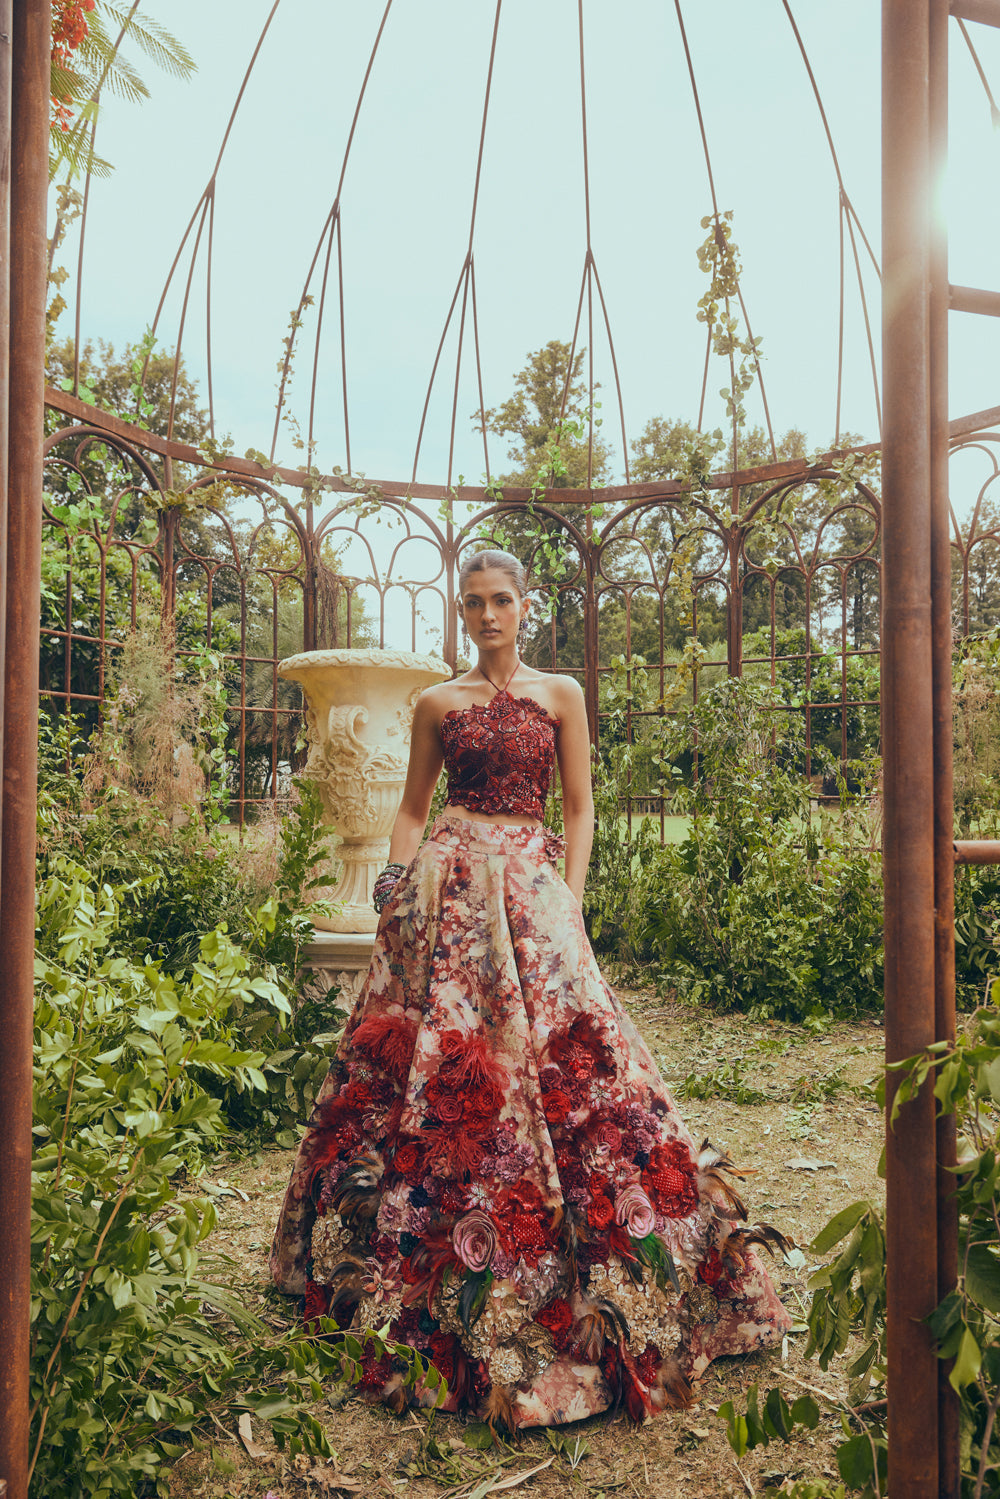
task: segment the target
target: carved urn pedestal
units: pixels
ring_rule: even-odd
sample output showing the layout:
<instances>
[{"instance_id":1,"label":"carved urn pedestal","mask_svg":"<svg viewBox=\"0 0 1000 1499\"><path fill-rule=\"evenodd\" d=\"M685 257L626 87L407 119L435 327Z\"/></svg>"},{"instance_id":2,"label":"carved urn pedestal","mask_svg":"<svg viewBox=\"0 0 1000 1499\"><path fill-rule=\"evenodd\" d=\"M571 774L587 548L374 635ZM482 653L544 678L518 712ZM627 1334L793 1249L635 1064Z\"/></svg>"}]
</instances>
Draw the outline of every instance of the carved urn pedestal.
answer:
<instances>
[{"instance_id":1,"label":"carved urn pedestal","mask_svg":"<svg viewBox=\"0 0 1000 1499\"><path fill-rule=\"evenodd\" d=\"M356 993L367 971L378 917L371 904L375 879L387 860L390 834L403 793L414 709L420 691L452 675L444 662L435 656L370 648L305 652L280 662L279 675L300 684L306 697L306 721L309 755L303 775L315 782L321 794L326 822L342 841L336 852L343 868L337 885L323 892L332 910L316 919L317 934L305 960L327 983L340 982L346 998Z\"/></svg>"}]
</instances>

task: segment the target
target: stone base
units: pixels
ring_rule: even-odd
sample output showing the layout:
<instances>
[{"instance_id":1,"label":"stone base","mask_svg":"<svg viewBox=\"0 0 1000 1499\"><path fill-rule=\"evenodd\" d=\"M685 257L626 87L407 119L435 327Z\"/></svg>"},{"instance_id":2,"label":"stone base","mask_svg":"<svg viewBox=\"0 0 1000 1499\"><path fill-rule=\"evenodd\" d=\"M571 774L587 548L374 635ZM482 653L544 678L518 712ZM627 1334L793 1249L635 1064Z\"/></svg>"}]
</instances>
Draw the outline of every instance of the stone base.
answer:
<instances>
[{"instance_id":1,"label":"stone base","mask_svg":"<svg viewBox=\"0 0 1000 1499\"><path fill-rule=\"evenodd\" d=\"M312 974L308 988L323 995L334 984L341 989L339 1004L346 1009L352 1008L360 993L369 970L374 944L375 932L349 933L314 929L313 940L304 946L301 952L301 967Z\"/></svg>"},{"instance_id":2,"label":"stone base","mask_svg":"<svg viewBox=\"0 0 1000 1499\"><path fill-rule=\"evenodd\" d=\"M378 926L378 915L369 903L365 905L343 904L331 915L316 914L314 918L317 934L334 934L346 936L365 935L373 935Z\"/></svg>"}]
</instances>

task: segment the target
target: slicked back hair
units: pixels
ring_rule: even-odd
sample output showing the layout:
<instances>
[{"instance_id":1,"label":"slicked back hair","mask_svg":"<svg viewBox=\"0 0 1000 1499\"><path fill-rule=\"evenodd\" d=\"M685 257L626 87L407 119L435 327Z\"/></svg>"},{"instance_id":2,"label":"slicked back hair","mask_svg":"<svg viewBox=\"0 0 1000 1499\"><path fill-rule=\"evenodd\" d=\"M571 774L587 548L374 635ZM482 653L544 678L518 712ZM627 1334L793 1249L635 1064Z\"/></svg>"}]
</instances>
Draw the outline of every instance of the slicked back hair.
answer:
<instances>
[{"instance_id":1,"label":"slicked back hair","mask_svg":"<svg viewBox=\"0 0 1000 1499\"><path fill-rule=\"evenodd\" d=\"M529 586L526 572L521 562L513 554L497 549L486 549L468 555L461 565L458 582L459 596L463 594L472 574L488 570L497 570L508 576L517 592L522 598L527 594Z\"/></svg>"}]
</instances>

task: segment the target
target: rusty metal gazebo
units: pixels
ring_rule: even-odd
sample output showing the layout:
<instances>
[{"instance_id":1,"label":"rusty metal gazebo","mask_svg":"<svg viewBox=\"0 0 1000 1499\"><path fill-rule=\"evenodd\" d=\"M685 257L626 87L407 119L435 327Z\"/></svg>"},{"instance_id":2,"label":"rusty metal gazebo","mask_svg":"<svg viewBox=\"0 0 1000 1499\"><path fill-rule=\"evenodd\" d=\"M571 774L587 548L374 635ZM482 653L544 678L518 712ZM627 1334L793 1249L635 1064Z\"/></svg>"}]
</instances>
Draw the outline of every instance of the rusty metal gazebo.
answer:
<instances>
[{"instance_id":1,"label":"rusty metal gazebo","mask_svg":"<svg viewBox=\"0 0 1000 1499\"><path fill-rule=\"evenodd\" d=\"M885 773L886 1059L891 1063L954 1035L953 877L955 861L1000 862L1000 846L953 844L951 741L951 566L946 465L948 452L947 363L949 311L1000 316L1000 292L949 286L945 231L932 212L932 190L943 164L947 130L947 56L950 19L1000 28L1000 0L883 0L883 294L882 712ZM0 214L0 358L8 393L0 409L0 640L2 644L3 776L0 884L0 1220L5 1226L0 1252L0 1475L14 1499L27 1499L31 1030L43 415L49 40L49 0L0 0L0 191L5 199ZM889 1485L895 1499L958 1499L957 1405L924 1320L955 1281L957 1229L949 1170L956 1160L952 1121L936 1121L932 1094L927 1086L887 1135L889 1306ZM595 308L611 334L590 239L588 233L573 346L586 326L587 349L592 351ZM124 442L137 434L52 391L48 400L66 415ZM471 230L469 247L448 316L476 317ZM309 272L323 261L323 293L339 226L339 188ZM268 467L222 460L221 471L266 485ZM771 470L720 476L720 488L791 477ZM650 487L626 485L614 498L627 507L650 499ZM191 457L170 436L155 449L169 462ZM958 427L969 432L996 425L1000 413L991 410ZM188 229L211 212L213 176ZM592 729L598 729L596 677L587 681ZM580 0L581 95L587 139ZM845 200L852 245L860 227Z\"/></svg>"}]
</instances>

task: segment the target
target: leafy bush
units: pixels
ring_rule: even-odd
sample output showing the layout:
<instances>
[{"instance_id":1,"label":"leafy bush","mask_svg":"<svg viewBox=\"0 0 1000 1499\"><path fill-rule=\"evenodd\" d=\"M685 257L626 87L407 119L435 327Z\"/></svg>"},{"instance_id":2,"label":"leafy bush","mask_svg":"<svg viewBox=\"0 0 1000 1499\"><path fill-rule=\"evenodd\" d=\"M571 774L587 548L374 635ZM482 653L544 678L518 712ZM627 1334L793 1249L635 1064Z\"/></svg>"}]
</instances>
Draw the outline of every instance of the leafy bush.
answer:
<instances>
[{"instance_id":1,"label":"leafy bush","mask_svg":"<svg viewBox=\"0 0 1000 1499\"><path fill-rule=\"evenodd\" d=\"M974 1009L982 997L987 979L1000 968L1000 866L965 866L956 870L955 887L955 951L957 1000L961 1008ZM998 836L995 827L989 835Z\"/></svg>"},{"instance_id":2,"label":"leafy bush","mask_svg":"<svg viewBox=\"0 0 1000 1499\"><path fill-rule=\"evenodd\" d=\"M954 771L956 819L964 837L990 836L988 828L995 828L1000 808L1000 684L1000 627L986 634L961 641L953 659L953 697L955 738Z\"/></svg>"},{"instance_id":3,"label":"leafy bush","mask_svg":"<svg viewBox=\"0 0 1000 1499\"><path fill-rule=\"evenodd\" d=\"M164 1461L183 1452L184 1437L248 1410L271 1424L280 1445L328 1454L324 1430L305 1408L327 1383L358 1382L364 1351L356 1339L314 1340L301 1331L272 1332L226 1288L227 1263L200 1247L216 1222L212 1202L189 1193L226 1124L223 1109L207 1085L211 1080L249 1098L265 1092L264 1054L240 1047L239 1020L254 1005L287 1020L291 1003L282 985L255 972L251 959L221 930L205 935L189 975L174 978L157 963L137 961L117 950L119 893L63 854L53 856L40 884L32 1244L32 1494L81 1499L167 1492L155 1477ZM407 1382L437 1383L412 1350L389 1348Z\"/></svg>"},{"instance_id":4,"label":"leafy bush","mask_svg":"<svg viewBox=\"0 0 1000 1499\"><path fill-rule=\"evenodd\" d=\"M817 829L811 816L808 789L799 776L799 728L795 718L770 712L758 689L737 679L726 679L665 725L662 758L675 787L674 806L691 817L689 833L680 845L650 851L636 885L632 919L649 960L685 998L722 1009L743 1009L755 1018L805 1020L872 1007L880 1004L882 903L878 859L858 818L846 804ZM686 777L679 766L696 763L696 773Z\"/></svg>"},{"instance_id":5,"label":"leafy bush","mask_svg":"<svg viewBox=\"0 0 1000 1499\"><path fill-rule=\"evenodd\" d=\"M312 936L310 893L324 878L315 872L326 859L326 835L318 791L308 782L295 783L295 797L281 821L249 830L243 844L237 844L224 827L203 824L197 817L176 828L158 806L121 785L96 791L86 785L89 760L67 722L43 720L40 741L40 875L43 879L68 858L86 870L94 888L111 887L115 892L114 952L140 967L151 961L178 982L187 982L199 963L203 934L222 929L247 960L251 975L279 985L290 1001L288 1026L278 1026L274 1010L255 993L234 996L232 1022L236 1047L261 1052L265 1093L238 1088L229 1077L211 1077L206 1084L220 1099L226 1125L256 1137L293 1146L329 1065L344 1018L333 991L306 999L302 992L301 949Z\"/></svg>"},{"instance_id":6,"label":"leafy bush","mask_svg":"<svg viewBox=\"0 0 1000 1499\"><path fill-rule=\"evenodd\" d=\"M979 1499L995 1493L1000 1456L1000 1233L1000 978L991 979L986 1002L972 1017L967 1034L951 1045L941 1042L894 1068L901 1075L890 1119L894 1125L900 1106L926 1086L932 1086L940 1114L954 1114L961 1146L959 1168L955 1176L959 1231L958 1284L928 1319L940 1358L952 1361L949 1379L960 1400L962 1499ZM842 1412L846 1440L838 1448L838 1466L846 1487L871 1499L885 1491L885 1434L881 1416L886 1390L886 1243L881 1215L873 1204L860 1201L842 1209L811 1242L811 1252L822 1255L841 1245L833 1259L812 1274L807 1356L816 1356L823 1369L850 1350L848 1406ZM779 1391L770 1391L761 1418L754 1389L745 1416L730 1406L719 1409L729 1426L729 1439L738 1455L756 1443L790 1436L793 1421L773 1419L774 1410L787 1411ZM788 1491L796 1499L835 1499L846 1490L821 1481L803 1480Z\"/></svg>"},{"instance_id":7,"label":"leafy bush","mask_svg":"<svg viewBox=\"0 0 1000 1499\"><path fill-rule=\"evenodd\" d=\"M988 988L988 1003L975 1013L968 1037L961 1037L953 1047L939 1042L924 1055L902 1065L903 1077L893 1101L893 1114L930 1079L942 1114L955 1114L961 1147L960 1170L955 1178L959 1220L959 1275L957 1287L941 1304L929 1320L941 1358L955 1360L948 1378L961 1399L963 1494L975 1499L994 1492L1000 1465L1000 1433L996 1420L1000 1402L1000 1179L1000 978L994 978Z\"/></svg>"}]
</instances>

